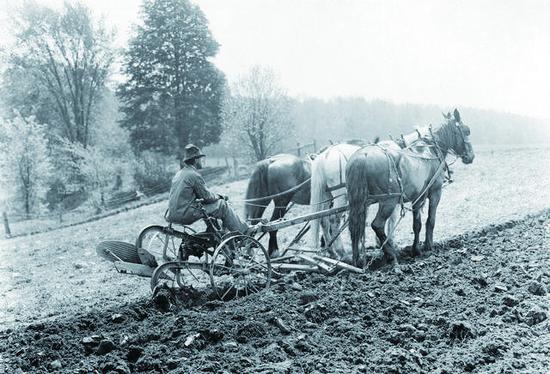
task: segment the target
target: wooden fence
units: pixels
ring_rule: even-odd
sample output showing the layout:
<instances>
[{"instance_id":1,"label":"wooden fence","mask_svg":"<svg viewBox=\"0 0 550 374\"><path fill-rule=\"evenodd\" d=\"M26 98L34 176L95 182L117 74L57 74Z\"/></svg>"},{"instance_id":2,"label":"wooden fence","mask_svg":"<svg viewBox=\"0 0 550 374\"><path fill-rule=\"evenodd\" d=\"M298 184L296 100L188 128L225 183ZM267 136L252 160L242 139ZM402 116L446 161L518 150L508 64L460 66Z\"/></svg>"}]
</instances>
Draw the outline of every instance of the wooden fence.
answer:
<instances>
[{"instance_id":1,"label":"wooden fence","mask_svg":"<svg viewBox=\"0 0 550 374\"><path fill-rule=\"evenodd\" d=\"M316 153L317 151L317 145L316 140L314 140L310 143L304 144L297 142L297 146L294 148L288 149L283 152L284 153L293 153L297 155L297 156L301 156L306 154L309 153Z\"/></svg>"}]
</instances>

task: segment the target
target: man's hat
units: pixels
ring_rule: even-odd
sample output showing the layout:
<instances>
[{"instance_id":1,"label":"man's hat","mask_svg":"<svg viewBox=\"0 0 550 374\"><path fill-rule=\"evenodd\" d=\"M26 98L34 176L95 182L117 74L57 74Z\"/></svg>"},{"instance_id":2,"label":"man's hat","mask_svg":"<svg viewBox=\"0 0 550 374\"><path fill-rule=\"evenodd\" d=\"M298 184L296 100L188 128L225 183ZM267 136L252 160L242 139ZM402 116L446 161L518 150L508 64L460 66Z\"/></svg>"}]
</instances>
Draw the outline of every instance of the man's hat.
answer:
<instances>
[{"instance_id":1,"label":"man's hat","mask_svg":"<svg viewBox=\"0 0 550 374\"><path fill-rule=\"evenodd\" d=\"M184 152L183 162L193 159L207 156L203 154L202 154L200 148L192 144L185 145Z\"/></svg>"}]
</instances>

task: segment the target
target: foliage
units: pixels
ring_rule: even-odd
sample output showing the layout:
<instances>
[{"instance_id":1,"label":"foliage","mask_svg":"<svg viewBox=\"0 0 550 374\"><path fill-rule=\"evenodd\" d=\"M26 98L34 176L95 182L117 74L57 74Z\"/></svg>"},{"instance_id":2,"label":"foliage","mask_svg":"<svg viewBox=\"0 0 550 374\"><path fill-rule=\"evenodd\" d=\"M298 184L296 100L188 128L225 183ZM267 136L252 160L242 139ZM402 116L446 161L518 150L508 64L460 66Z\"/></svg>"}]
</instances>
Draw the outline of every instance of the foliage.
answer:
<instances>
[{"instance_id":1,"label":"foliage","mask_svg":"<svg viewBox=\"0 0 550 374\"><path fill-rule=\"evenodd\" d=\"M50 187L47 198L50 210L67 210L74 209L89 197L92 204L96 209L104 209L103 201L110 198L114 191L123 188L133 188L133 176L134 156L128 141L128 132L118 124L118 104L114 95L108 90L104 90L98 103L102 110L96 117L96 122L89 135L89 145L85 148L78 143L74 145L64 137L53 137L50 146L51 152L54 157L54 179ZM104 163L105 173L112 175L96 176L90 173L90 166L95 165L101 169Z\"/></svg>"},{"instance_id":2,"label":"foliage","mask_svg":"<svg viewBox=\"0 0 550 374\"><path fill-rule=\"evenodd\" d=\"M143 151L136 161L134 177L138 189L147 195L151 195L163 192L169 190L173 174L169 169L169 160L162 154L149 151Z\"/></svg>"},{"instance_id":3,"label":"foliage","mask_svg":"<svg viewBox=\"0 0 550 374\"><path fill-rule=\"evenodd\" d=\"M3 197L6 201L15 202L16 207L20 208L28 216L32 213L36 213L40 210L42 199L46 192L47 186L52 170L45 133L44 125L39 125L33 117L17 116L11 120L4 120L0 127L0 183L5 194Z\"/></svg>"},{"instance_id":4,"label":"foliage","mask_svg":"<svg viewBox=\"0 0 550 374\"><path fill-rule=\"evenodd\" d=\"M65 187L75 183L71 178L75 175L79 176L78 186L86 192L93 207L99 211L105 209L107 200L124 185L133 185L133 177L134 157L128 146L126 131L117 126L116 122L111 123L107 121L102 123L97 128L101 130L94 134L94 145L84 146L78 143L72 143L67 140L58 139L59 143L57 147L58 157L58 163L66 166L57 175L62 180ZM64 193L74 193L70 187L68 191L63 190Z\"/></svg>"},{"instance_id":5,"label":"foliage","mask_svg":"<svg viewBox=\"0 0 550 374\"><path fill-rule=\"evenodd\" d=\"M51 131L66 138L71 142L77 142L86 147L89 143L90 130L94 123L94 109L99 100L113 60L113 51L111 47L112 33L108 32L102 24L94 24L89 9L79 3L65 2L63 9L59 12L29 1L21 10L15 19L17 29L16 42L7 57L8 67L4 74L4 84L3 95L8 107L15 109L26 115L35 115L40 123L45 123L51 126Z\"/></svg>"},{"instance_id":6,"label":"foliage","mask_svg":"<svg viewBox=\"0 0 550 374\"><path fill-rule=\"evenodd\" d=\"M185 145L190 141L200 146L217 142L221 133L220 118L220 107L225 80L222 72L217 69L210 60L217 53L218 45L209 31L207 21L202 11L188 0L145 0L142 10L143 24L137 27L136 35L131 40L123 62L123 71L129 80L120 86L117 93L123 104L122 110L125 115L121 125L130 130L132 145L138 153L147 150L181 157Z\"/></svg>"},{"instance_id":7,"label":"foliage","mask_svg":"<svg viewBox=\"0 0 550 374\"><path fill-rule=\"evenodd\" d=\"M256 66L232 85L230 94L225 96L222 114L224 129L224 141L228 150L243 150L257 161L262 160L280 150L280 146L283 140L289 138L292 134L292 122L290 118L290 102L284 91L280 86L273 71L267 68Z\"/></svg>"}]
</instances>

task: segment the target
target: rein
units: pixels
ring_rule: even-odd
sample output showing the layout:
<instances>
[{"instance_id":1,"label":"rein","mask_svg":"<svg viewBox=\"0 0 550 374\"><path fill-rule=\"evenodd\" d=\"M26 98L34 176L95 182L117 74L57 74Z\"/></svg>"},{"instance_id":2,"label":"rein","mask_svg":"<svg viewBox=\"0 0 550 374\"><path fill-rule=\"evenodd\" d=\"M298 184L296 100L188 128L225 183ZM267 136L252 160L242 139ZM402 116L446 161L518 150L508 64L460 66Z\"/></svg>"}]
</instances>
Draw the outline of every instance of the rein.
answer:
<instances>
[{"instance_id":1,"label":"rein","mask_svg":"<svg viewBox=\"0 0 550 374\"><path fill-rule=\"evenodd\" d=\"M241 201L247 204L245 205L253 205L247 203L261 202L268 199L270 200L279 197L287 195L300 189L305 185L311 181L310 177L303 182L298 185L287 190L276 194L271 195L258 198L246 199L245 199Z\"/></svg>"},{"instance_id":2,"label":"rein","mask_svg":"<svg viewBox=\"0 0 550 374\"><path fill-rule=\"evenodd\" d=\"M321 205L326 203L331 202L338 198L343 196L347 196L347 193L344 193L337 195L315 204L309 204L309 206ZM241 202L245 202L245 205L257 207L267 208L270 204L265 205L261 204L248 203L243 200L233 200L231 201ZM274 206L274 208L285 208L285 206Z\"/></svg>"}]
</instances>

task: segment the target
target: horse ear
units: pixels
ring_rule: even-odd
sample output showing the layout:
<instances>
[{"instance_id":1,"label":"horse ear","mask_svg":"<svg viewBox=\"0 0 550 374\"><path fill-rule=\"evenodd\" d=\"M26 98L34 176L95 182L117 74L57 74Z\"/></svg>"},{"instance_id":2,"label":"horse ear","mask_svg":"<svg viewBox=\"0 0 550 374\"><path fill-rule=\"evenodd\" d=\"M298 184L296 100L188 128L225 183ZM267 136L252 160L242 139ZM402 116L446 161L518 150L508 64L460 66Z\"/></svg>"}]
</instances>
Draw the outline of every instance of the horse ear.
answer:
<instances>
[{"instance_id":1,"label":"horse ear","mask_svg":"<svg viewBox=\"0 0 550 374\"><path fill-rule=\"evenodd\" d=\"M449 118L446 116L448 115L443 112L442 113L442 114L445 119Z\"/></svg>"},{"instance_id":2,"label":"horse ear","mask_svg":"<svg viewBox=\"0 0 550 374\"><path fill-rule=\"evenodd\" d=\"M458 110L455 107L454 112L454 117L456 121L457 122L461 122L460 114Z\"/></svg>"}]
</instances>

